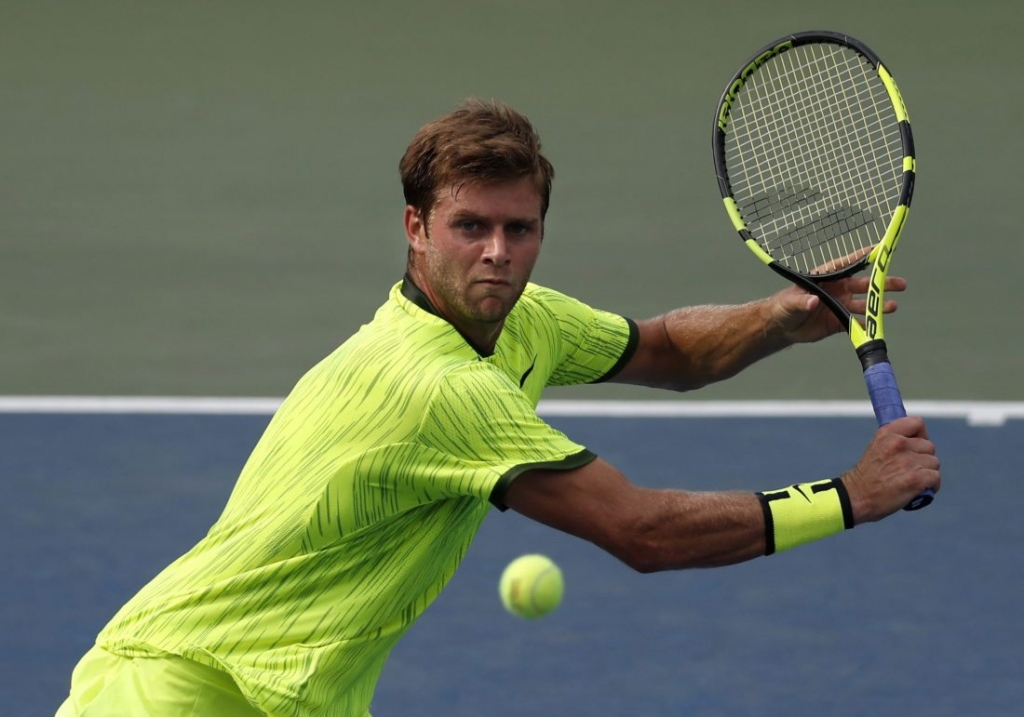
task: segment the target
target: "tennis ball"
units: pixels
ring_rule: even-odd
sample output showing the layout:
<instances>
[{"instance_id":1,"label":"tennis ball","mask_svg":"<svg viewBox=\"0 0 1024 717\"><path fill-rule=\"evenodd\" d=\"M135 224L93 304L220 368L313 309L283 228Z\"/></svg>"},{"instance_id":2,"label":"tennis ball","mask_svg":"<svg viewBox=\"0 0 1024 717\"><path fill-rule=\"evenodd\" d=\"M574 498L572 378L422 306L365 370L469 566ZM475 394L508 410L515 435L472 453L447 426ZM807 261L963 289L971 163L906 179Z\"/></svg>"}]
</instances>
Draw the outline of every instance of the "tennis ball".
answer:
<instances>
[{"instance_id":1,"label":"tennis ball","mask_svg":"<svg viewBox=\"0 0 1024 717\"><path fill-rule=\"evenodd\" d=\"M563 576L558 566L548 557L538 554L527 554L514 560L504 569L499 582L499 593L504 607L510 612L521 617L531 619L543 616L555 609L561 602L564 590Z\"/></svg>"}]
</instances>

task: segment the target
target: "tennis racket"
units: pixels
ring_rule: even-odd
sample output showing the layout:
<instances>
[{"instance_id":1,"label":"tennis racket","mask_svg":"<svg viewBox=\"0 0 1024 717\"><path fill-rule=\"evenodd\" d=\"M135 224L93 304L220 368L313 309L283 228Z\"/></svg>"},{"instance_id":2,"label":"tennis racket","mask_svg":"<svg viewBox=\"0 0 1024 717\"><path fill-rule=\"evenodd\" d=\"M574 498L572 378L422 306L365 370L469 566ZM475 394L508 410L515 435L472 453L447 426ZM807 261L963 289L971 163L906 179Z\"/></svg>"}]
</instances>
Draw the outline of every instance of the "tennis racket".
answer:
<instances>
[{"instance_id":1,"label":"tennis racket","mask_svg":"<svg viewBox=\"0 0 1024 717\"><path fill-rule=\"evenodd\" d=\"M818 31L793 34L776 40L751 56L731 78L720 100L714 120L713 146L715 167L725 207L734 226L749 249L772 270L818 296L846 328L861 364L876 419L881 426L907 414L888 355L883 330L883 305L886 275L909 211L917 167L907 110L891 74L872 50L856 39L834 32ZM851 275L871 267L863 324L819 284ZM935 494L929 488L910 502L905 510L921 509L931 503Z\"/></svg>"}]
</instances>

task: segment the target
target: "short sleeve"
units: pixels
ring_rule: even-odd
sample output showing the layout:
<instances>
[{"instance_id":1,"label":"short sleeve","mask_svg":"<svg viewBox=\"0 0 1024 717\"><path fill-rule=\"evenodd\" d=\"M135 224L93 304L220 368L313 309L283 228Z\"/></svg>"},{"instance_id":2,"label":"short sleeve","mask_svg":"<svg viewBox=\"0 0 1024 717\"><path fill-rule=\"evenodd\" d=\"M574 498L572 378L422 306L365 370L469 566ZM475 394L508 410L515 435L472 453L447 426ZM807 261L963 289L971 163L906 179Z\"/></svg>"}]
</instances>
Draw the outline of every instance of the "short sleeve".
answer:
<instances>
[{"instance_id":1,"label":"short sleeve","mask_svg":"<svg viewBox=\"0 0 1024 717\"><path fill-rule=\"evenodd\" d=\"M584 465L597 457L542 420L524 394L503 374L484 362L464 366L441 382L421 425L419 441L423 449L433 452L436 461L443 461L446 469L425 477L433 490L444 496L470 495L488 498L500 508L504 508L501 498L515 476L533 468L570 469Z\"/></svg>"},{"instance_id":2,"label":"short sleeve","mask_svg":"<svg viewBox=\"0 0 1024 717\"><path fill-rule=\"evenodd\" d=\"M594 308L562 293L539 286L532 286L530 296L557 328L556 345L551 347L558 359L547 382L548 386L565 386L606 381L615 375L631 358L637 346L639 335L635 322L622 316Z\"/></svg>"}]
</instances>

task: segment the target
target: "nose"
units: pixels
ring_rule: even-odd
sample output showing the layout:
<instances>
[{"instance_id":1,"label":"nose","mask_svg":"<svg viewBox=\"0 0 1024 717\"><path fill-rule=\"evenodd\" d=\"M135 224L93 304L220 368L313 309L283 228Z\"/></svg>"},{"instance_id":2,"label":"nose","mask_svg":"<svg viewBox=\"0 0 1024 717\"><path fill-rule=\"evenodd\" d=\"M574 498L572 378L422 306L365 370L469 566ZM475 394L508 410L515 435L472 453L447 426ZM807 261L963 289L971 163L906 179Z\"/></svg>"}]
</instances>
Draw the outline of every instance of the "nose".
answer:
<instances>
[{"instance_id":1,"label":"nose","mask_svg":"<svg viewBox=\"0 0 1024 717\"><path fill-rule=\"evenodd\" d=\"M487 239L484 250L483 259L485 262L497 265L504 265L510 262L511 257L509 251L508 243L501 228L495 230L491 236Z\"/></svg>"}]
</instances>

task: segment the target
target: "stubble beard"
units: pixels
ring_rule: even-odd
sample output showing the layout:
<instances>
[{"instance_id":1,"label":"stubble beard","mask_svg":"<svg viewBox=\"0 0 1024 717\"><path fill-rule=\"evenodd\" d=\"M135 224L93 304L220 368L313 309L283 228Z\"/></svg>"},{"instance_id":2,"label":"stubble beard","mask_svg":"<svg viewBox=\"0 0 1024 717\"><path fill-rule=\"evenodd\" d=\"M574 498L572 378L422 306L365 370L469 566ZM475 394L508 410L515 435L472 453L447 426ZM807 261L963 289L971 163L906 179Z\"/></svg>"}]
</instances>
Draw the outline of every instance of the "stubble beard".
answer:
<instances>
[{"instance_id":1,"label":"stubble beard","mask_svg":"<svg viewBox=\"0 0 1024 717\"><path fill-rule=\"evenodd\" d=\"M448 309L462 320L485 326L494 326L502 323L515 304L522 292L523 286L514 287L514 295L508 297L507 290L502 292L502 296L486 295L475 300L471 296L471 292L478 292L484 287L474 284L469 284L467 278L458 276L440 254L428 251L426 264L437 294L446 304Z\"/></svg>"}]
</instances>

